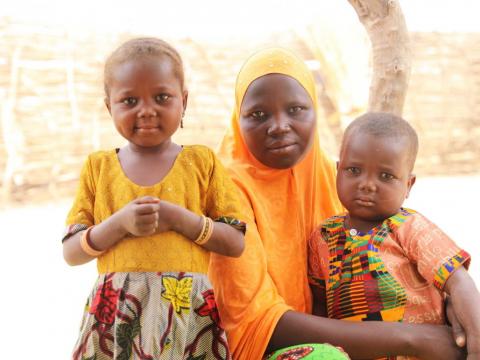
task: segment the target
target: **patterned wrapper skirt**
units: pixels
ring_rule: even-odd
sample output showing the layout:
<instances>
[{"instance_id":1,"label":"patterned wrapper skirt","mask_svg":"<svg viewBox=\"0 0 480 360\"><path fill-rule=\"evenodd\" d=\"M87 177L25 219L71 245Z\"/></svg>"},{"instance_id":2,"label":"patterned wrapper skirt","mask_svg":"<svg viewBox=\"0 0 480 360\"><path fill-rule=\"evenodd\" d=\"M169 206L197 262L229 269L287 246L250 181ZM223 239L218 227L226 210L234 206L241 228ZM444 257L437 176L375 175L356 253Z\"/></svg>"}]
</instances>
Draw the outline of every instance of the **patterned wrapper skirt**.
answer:
<instances>
[{"instance_id":1,"label":"patterned wrapper skirt","mask_svg":"<svg viewBox=\"0 0 480 360\"><path fill-rule=\"evenodd\" d=\"M351 358L341 349L328 344L301 344L303 345L293 346L281 349L269 355L265 360L297 360L302 359L309 360L347 360Z\"/></svg>"},{"instance_id":2,"label":"patterned wrapper skirt","mask_svg":"<svg viewBox=\"0 0 480 360\"><path fill-rule=\"evenodd\" d=\"M205 274L191 273L164 272L160 273L148 272L128 273L101 273L87 301L79 335L73 354L73 360L91 360L114 359L118 360L141 359L173 359L177 360L212 359L231 359L227 344L225 333L221 325L211 284Z\"/></svg>"}]
</instances>

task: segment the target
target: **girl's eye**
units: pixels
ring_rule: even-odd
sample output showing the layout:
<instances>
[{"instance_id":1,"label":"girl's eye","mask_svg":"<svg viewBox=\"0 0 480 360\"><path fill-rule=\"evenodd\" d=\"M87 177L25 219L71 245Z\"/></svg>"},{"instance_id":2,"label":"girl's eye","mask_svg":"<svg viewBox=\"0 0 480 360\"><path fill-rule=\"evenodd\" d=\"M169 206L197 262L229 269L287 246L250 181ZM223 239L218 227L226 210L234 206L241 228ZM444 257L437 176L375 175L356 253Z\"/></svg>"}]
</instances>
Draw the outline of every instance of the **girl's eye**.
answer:
<instances>
[{"instance_id":1,"label":"girl's eye","mask_svg":"<svg viewBox=\"0 0 480 360\"><path fill-rule=\"evenodd\" d=\"M290 107L288 111L290 114L294 114L297 113L303 109L301 106L292 106L294 107Z\"/></svg>"},{"instance_id":2,"label":"girl's eye","mask_svg":"<svg viewBox=\"0 0 480 360\"><path fill-rule=\"evenodd\" d=\"M380 175L381 179L384 180L390 180L394 179L394 176L393 175L388 173L382 172Z\"/></svg>"},{"instance_id":3,"label":"girl's eye","mask_svg":"<svg viewBox=\"0 0 480 360\"><path fill-rule=\"evenodd\" d=\"M251 117L256 120L264 120L266 117L266 113L262 111L256 111L251 114Z\"/></svg>"},{"instance_id":4,"label":"girl's eye","mask_svg":"<svg viewBox=\"0 0 480 360\"><path fill-rule=\"evenodd\" d=\"M349 167L345 170L350 173L356 175L360 173L360 169L357 167Z\"/></svg>"},{"instance_id":5,"label":"girl's eye","mask_svg":"<svg viewBox=\"0 0 480 360\"><path fill-rule=\"evenodd\" d=\"M122 100L122 101L125 105L132 106L136 104L137 103L137 99L133 97L128 97Z\"/></svg>"},{"instance_id":6,"label":"girl's eye","mask_svg":"<svg viewBox=\"0 0 480 360\"><path fill-rule=\"evenodd\" d=\"M155 101L158 102L163 102L169 99L170 97L169 95L165 94L160 94L155 96Z\"/></svg>"}]
</instances>

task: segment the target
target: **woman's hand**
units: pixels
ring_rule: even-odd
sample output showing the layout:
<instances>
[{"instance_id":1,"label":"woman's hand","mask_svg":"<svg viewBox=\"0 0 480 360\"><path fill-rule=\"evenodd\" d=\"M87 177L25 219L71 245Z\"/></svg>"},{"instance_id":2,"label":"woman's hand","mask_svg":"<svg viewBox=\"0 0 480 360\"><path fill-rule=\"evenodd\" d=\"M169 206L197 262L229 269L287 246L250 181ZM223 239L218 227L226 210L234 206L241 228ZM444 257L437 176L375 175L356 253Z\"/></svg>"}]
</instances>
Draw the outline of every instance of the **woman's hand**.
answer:
<instances>
[{"instance_id":1,"label":"woman's hand","mask_svg":"<svg viewBox=\"0 0 480 360\"><path fill-rule=\"evenodd\" d=\"M433 325L421 325L421 331L417 332L422 336L413 336L416 338L414 347L417 351L415 355L421 359L430 360L443 360L466 359L467 356L465 348L459 348L456 344L453 335L452 330L449 326Z\"/></svg>"},{"instance_id":2,"label":"woman's hand","mask_svg":"<svg viewBox=\"0 0 480 360\"><path fill-rule=\"evenodd\" d=\"M157 198L146 196L128 203L127 205L117 212L117 219L120 223L119 224L125 231L135 236L144 236L154 234L157 230L159 223L160 200Z\"/></svg>"},{"instance_id":3,"label":"woman's hand","mask_svg":"<svg viewBox=\"0 0 480 360\"><path fill-rule=\"evenodd\" d=\"M459 347L464 347L466 343L466 334L457 317L450 299L450 295L449 297L448 294L445 300L446 314L448 321L452 328L453 336L454 340Z\"/></svg>"}]
</instances>

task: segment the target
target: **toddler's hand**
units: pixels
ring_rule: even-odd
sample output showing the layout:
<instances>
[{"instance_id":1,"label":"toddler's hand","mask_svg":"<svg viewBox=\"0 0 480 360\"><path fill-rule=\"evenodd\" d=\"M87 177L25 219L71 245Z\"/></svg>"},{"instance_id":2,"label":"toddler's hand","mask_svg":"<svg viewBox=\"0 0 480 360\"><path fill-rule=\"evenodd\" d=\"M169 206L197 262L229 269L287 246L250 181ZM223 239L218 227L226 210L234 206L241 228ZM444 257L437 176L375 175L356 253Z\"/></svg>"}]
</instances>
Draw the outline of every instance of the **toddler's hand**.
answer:
<instances>
[{"instance_id":1,"label":"toddler's hand","mask_svg":"<svg viewBox=\"0 0 480 360\"><path fill-rule=\"evenodd\" d=\"M158 225L159 214L158 212L160 208L160 200L157 198L146 196L131 202L119 211L121 226L129 233L135 236L143 236L150 235L156 232Z\"/></svg>"}]
</instances>

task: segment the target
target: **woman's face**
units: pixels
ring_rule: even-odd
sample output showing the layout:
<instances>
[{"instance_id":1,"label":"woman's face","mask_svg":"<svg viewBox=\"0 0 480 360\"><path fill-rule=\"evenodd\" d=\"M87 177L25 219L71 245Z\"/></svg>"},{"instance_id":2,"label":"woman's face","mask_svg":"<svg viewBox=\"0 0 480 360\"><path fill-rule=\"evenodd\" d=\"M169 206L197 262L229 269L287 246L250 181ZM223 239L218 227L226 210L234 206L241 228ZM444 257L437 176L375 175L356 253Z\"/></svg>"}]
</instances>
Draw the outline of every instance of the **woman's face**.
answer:
<instances>
[{"instance_id":1,"label":"woman's face","mask_svg":"<svg viewBox=\"0 0 480 360\"><path fill-rule=\"evenodd\" d=\"M271 168L282 169L291 168L300 161L307 152L313 141L316 123L316 115L312 100L307 92L300 83L290 76L279 74L268 74L253 81L247 89L240 108L240 126L243 138L249 150L258 161Z\"/></svg>"}]
</instances>

